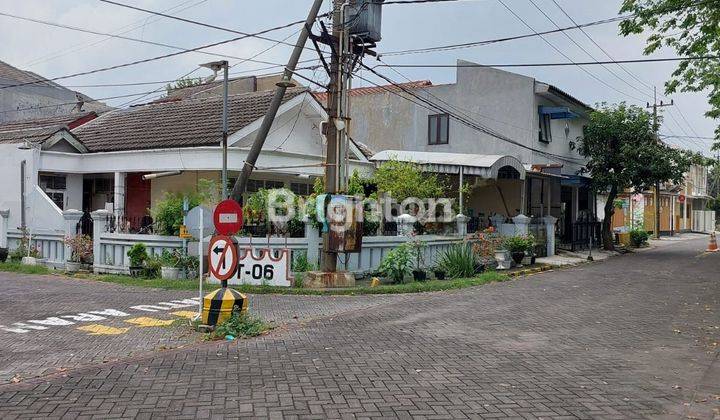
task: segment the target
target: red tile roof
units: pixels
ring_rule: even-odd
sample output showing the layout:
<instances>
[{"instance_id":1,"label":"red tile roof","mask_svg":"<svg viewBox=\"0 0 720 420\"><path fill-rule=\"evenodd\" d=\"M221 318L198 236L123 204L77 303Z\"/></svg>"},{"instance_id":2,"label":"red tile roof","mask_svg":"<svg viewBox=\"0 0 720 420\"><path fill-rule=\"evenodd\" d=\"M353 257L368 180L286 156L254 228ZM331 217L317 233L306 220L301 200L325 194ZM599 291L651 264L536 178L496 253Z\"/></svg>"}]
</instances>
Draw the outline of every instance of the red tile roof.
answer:
<instances>
[{"instance_id":1,"label":"red tile roof","mask_svg":"<svg viewBox=\"0 0 720 420\"><path fill-rule=\"evenodd\" d=\"M97 117L97 112L87 112L59 115L13 121L0 124L0 143L18 143L26 140L33 142L42 142L57 132L63 129L70 130L88 122Z\"/></svg>"},{"instance_id":2,"label":"red tile roof","mask_svg":"<svg viewBox=\"0 0 720 420\"><path fill-rule=\"evenodd\" d=\"M399 83L397 85L392 85L376 86L355 88L350 90L349 94L351 97L384 93L391 91L395 92L400 91L403 89L417 89L432 86L432 82L428 80L424 80L420 81L413 81L405 83ZM314 92L313 94L320 102L325 103L327 100L327 92Z\"/></svg>"}]
</instances>

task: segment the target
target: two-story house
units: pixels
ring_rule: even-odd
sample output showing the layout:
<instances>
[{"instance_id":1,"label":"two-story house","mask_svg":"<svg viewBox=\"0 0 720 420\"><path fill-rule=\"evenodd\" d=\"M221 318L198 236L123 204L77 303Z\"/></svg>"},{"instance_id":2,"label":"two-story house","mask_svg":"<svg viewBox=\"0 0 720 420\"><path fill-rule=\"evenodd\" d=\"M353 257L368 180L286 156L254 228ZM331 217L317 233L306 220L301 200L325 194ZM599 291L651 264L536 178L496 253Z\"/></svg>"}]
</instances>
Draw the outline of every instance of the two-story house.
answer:
<instances>
[{"instance_id":1,"label":"two-story house","mask_svg":"<svg viewBox=\"0 0 720 420\"><path fill-rule=\"evenodd\" d=\"M456 190L460 183L470 186L470 193L462 197L461 211L476 221L480 227L487 225L491 217L499 215L509 218L522 214L538 219L548 215L558 218L561 235L571 236L573 222L594 212L594 201L584 177L577 174L585 161L569 144L581 135L590 107L557 87L529 77L464 61L458 61L456 83L434 85L428 81L411 82L393 86L361 88L351 91L351 121L350 132L353 139L368 146L375 154L372 159L377 162L393 159L413 161L422 164L427 170L452 176Z\"/></svg>"}]
</instances>

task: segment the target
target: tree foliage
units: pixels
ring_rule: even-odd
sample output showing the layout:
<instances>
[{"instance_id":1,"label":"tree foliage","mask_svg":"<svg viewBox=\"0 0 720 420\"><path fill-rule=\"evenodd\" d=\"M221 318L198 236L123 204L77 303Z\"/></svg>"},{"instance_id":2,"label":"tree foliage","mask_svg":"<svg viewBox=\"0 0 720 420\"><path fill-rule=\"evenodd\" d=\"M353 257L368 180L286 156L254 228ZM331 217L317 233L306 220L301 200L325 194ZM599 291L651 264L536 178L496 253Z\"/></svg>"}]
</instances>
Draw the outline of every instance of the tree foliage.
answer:
<instances>
[{"instance_id":1,"label":"tree foliage","mask_svg":"<svg viewBox=\"0 0 720 420\"><path fill-rule=\"evenodd\" d=\"M411 162L403 162L396 160L391 160L383 163L378 167L373 176L372 180L377 185L377 189L380 194L391 194L393 198L400 202L410 197L414 197L422 199L427 198L435 198L444 196L446 188L436 174L423 172L418 164Z\"/></svg>"},{"instance_id":2,"label":"tree foliage","mask_svg":"<svg viewBox=\"0 0 720 420\"><path fill-rule=\"evenodd\" d=\"M583 136L571 144L588 160L584 170L591 175L593 187L595 191L608 193L603 224L603 241L606 248L612 248L612 238L610 230L610 223L615 210L614 202L618 194L628 189L640 192L650 188L657 182L681 183L694 157L688 152L670 147L658 141L655 136L655 127L651 115L639 107L621 104L616 106L603 106L590 114L590 121L583 131Z\"/></svg>"},{"instance_id":3,"label":"tree foliage","mask_svg":"<svg viewBox=\"0 0 720 420\"><path fill-rule=\"evenodd\" d=\"M167 93L171 93L174 90L195 86L203 84L203 79L199 77L195 78L188 77L184 77L177 80L172 84L167 84L166 89Z\"/></svg>"},{"instance_id":4,"label":"tree foliage","mask_svg":"<svg viewBox=\"0 0 720 420\"><path fill-rule=\"evenodd\" d=\"M631 18L620 23L620 32L624 35L650 33L644 53L649 55L664 47L672 48L680 56L687 57L720 56L720 0L624 0L620 12L633 14ZM708 90L710 109L705 115L716 120L720 117L720 61L716 58L701 58L703 59L682 60L665 85L666 94L672 94L679 90L685 92L698 92ZM720 125L715 130L716 138L715 149L720 149Z\"/></svg>"}]
</instances>

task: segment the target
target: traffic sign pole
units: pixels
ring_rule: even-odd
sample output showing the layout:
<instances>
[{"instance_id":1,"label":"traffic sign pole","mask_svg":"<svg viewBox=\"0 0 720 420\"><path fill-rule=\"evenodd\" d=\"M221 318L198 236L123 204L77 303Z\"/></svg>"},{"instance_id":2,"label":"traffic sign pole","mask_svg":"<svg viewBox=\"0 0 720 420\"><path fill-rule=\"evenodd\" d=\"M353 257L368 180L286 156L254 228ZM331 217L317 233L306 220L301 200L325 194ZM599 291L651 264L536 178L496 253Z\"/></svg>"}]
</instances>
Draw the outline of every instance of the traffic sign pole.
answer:
<instances>
[{"instance_id":1,"label":"traffic sign pole","mask_svg":"<svg viewBox=\"0 0 720 420\"><path fill-rule=\"evenodd\" d=\"M203 265L204 255L203 240L204 242L203 233L204 229L203 210L200 206L199 228L200 232L199 237L198 251L199 265L199 309L198 318L202 317L203 307Z\"/></svg>"}]
</instances>

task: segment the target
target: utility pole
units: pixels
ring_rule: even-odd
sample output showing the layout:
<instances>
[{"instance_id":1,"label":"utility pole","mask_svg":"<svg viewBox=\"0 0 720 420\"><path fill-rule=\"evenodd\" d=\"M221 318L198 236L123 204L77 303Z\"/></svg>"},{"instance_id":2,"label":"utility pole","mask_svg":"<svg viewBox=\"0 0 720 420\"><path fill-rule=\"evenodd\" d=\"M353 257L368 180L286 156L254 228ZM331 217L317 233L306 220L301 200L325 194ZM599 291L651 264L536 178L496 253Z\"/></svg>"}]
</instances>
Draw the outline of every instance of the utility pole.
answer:
<instances>
[{"instance_id":1,"label":"utility pole","mask_svg":"<svg viewBox=\"0 0 720 420\"><path fill-rule=\"evenodd\" d=\"M229 65L228 61L225 60L219 61L201 64L200 67L208 68L214 71L215 77L222 68L224 77L223 82L223 102L222 125L222 170L221 174L222 190L222 199L224 200L228 198L228 178L227 174L228 142L228 77Z\"/></svg>"},{"instance_id":2,"label":"utility pole","mask_svg":"<svg viewBox=\"0 0 720 420\"><path fill-rule=\"evenodd\" d=\"M286 66L281 81L277 83L275 94L271 101L269 108L263 120L253 143L230 195L233 200L241 202L243 194L246 188L248 180L254 168L268 134L273 123L286 92L287 88L296 86L292 83L292 78L298 62L310 33L310 29L317 18L320 9L324 0L315 0L313 4Z\"/></svg>"},{"instance_id":3,"label":"utility pole","mask_svg":"<svg viewBox=\"0 0 720 420\"><path fill-rule=\"evenodd\" d=\"M654 86L654 100L653 105L647 104L647 108L653 108L653 129L655 133L656 142L660 143L658 131L659 130L658 121L658 108L671 106L675 105L673 100L668 104L664 104L662 100L658 105L657 96L657 90ZM658 179L655 183L654 198L655 207L654 228L654 235L656 239L660 239L660 182ZM671 226L673 222L671 219Z\"/></svg>"}]
</instances>

